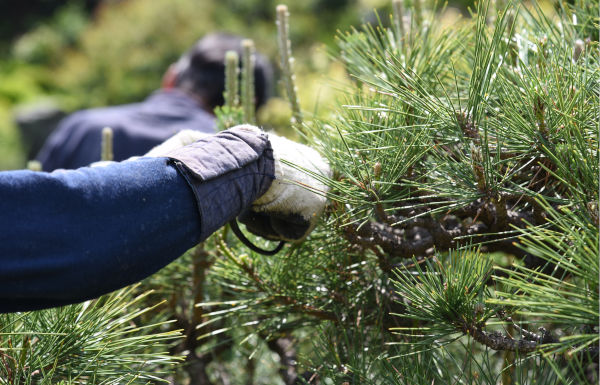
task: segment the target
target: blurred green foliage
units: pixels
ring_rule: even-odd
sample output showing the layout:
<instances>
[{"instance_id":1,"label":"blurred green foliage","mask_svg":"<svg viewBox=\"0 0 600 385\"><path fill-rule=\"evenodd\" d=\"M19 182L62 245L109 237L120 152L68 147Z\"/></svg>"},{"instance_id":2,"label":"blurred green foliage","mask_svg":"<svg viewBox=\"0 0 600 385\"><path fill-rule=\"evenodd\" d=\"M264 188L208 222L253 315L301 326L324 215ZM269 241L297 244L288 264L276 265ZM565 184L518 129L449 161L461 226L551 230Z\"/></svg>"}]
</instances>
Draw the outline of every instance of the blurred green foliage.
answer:
<instances>
[{"instance_id":1,"label":"blurred green foliage","mask_svg":"<svg viewBox=\"0 0 600 385\"><path fill-rule=\"evenodd\" d=\"M31 30L41 23L45 23L56 12L62 12L62 10L70 6L77 7L88 14L103 0L65 0L61 1L45 0L29 0L27 1L6 1L0 2L0 13L3 18L0 27L0 50L4 55L10 48L14 39Z\"/></svg>"},{"instance_id":2,"label":"blurred green foliage","mask_svg":"<svg viewBox=\"0 0 600 385\"><path fill-rule=\"evenodd\" d=\"M84 8L80 5L71 3L67 3L67 5L59 9L53 17L47 22L33 29L16 40L13 46L13 54L16 60L24 62L41 65L51 65L60 63L61 53L67 48L76 44L79 39L79 36L84 30L88 24L88 17Z\"/></svg>"},{"instance_id":3,"label":"blurred green foliage","mask_svg":"<svg viewBox=\"0 0 600 385\"><path fill-rule=\"evenodd\" d=\"M11 53L0 61L0 170L24 167L26 160L19 146L19 134L13 119L14 108L49 99L68 112L83 108L140 101L159 86L163 73L172 62L198 39L208 32L219 30L236 33L253 39L260 50L276 62L276 42L274 36L274 14L277 1L239 0L208 1L188 0L138 0L116 1L103 0L92 9L78 1L65 2L61 7L48 9L41 5L39 9L49 13L45 19L33 9L36 18L23 25L32 26L28 31L14 39L14 34L7 34L1 44ZM373 2L354 0L311 0L302 2L287 1L295 22L291 31L291 38L298 52L307 52L297 56L305 59L298 62L299 77L311 83L316 80L315 71L323 71L323 63L311 59L318 42L331 42L336 29L357 21L363 9L371 7ZM277 127L281 111L261 114L268 117L275 116L275 122L268 126ZM312 98L306 96L306 105L310 110L314 105Z\"/></svg>"},{"instance_id":4,"label":"blurred green foliage","mask_svg":"<svg viewBox=\"0 0 600 385\"><path fill-rule=\"evenodd\" d=\"M204 7L198 7L195 1L161 1L150 2L140 1L131 1L102 6L97 10L94 23L80 35L79 49L68 54L63 65L57 70L57 84L67 97L69 108L78 108L94 105L105 105L137 101L159 86L161 77L167 67L200 36L212 29L210 4Z\"/></svg>"},{"instance_id":5,"label":"blurred green foliage","mask_svg":"<svg viewBox=\"0 0 600 385\"><path fill-rule=\"evenodd\" d=\"M25 16L19 6L4 13L14 18L8 24L13 29L0 35L0 49L10 53L0 60L0 169L24 168L26 160L20 147L19 133L13 119L14 108L49 100L68 112L83 108L140 101L159 86L163 73L172 62L198 39L210 31L227 31L253 39L259 50L276 62L275 9L278 3L287 4L294 21L291 26L290 38L294 46L302 107L308 112L322 114L334 94L323 86L323 78L341 80L344 72L339 68L331 67L323 47L332 45L337 30L373 17L373 9L383 9L389 6L388 0L309 0L298 2L287 0L232 0L210 1L188 0L102 0L88 1L70 0L62 3L41 1L30 2ZM260 123L275 129L283 128L289 112L277 100L267 106L271 111L259 112Z\"/></svg>"}]
</instances>

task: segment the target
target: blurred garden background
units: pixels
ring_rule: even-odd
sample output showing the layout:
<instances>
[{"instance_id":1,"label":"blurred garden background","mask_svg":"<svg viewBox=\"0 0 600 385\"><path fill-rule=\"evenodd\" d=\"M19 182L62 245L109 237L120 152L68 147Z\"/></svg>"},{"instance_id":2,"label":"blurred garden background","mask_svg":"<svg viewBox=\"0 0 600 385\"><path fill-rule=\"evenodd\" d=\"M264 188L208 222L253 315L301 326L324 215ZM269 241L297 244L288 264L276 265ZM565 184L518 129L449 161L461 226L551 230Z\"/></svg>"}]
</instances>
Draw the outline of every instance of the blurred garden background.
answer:
<instances>
[{"instance_id":1,"label":"blurred garden background","mask_svg":"<svg viewBox=\"0 0 600 385\"><path fill-rule=\"evenodd\" d=\"M24 168L28 159L33 158L46 133L63 115L78 109L140 101L160 86L161 78L168 65L204 34L213 31L231 32L253 39L258 49L269 57L277 71L275 9L278 3L288 3L292 19L290 37L296 54L298 83L302 107L307 113L326 114L327 106L333 101L336 84L344 81L344 70L329 59L328 52L338 30L346 30L352 25L375 20L375 10L382 14L390 14L391 2L384 0L308 0L304 1L246 0L71 0L67 1L36 0L24 2L1 2L0 9L4 19L0 29L0 170ZM259 122L271 128L288 127L290 112L278 89L274 89L274 99L258 114ZM470 1L457 1L446 10L446 22L453 22L460 13L466 14Z\"/></svg>"}]
</instances>

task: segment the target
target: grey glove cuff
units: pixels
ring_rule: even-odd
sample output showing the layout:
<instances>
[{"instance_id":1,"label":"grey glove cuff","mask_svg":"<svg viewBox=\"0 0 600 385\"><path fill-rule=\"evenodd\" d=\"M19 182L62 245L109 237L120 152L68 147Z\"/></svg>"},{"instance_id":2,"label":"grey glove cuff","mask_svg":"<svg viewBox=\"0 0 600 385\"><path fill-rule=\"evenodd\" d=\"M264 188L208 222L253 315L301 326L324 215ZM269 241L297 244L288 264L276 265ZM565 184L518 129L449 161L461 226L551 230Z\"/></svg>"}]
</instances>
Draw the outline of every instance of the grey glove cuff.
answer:
<instances>
[{"instance_id":1,"label":"grey glove cuff","mask_svg":"<svg viewBox=\"0 0 600 385\"><path fill-rule=\"evenodd\" d=\"M258 129L248 126L239 126L202 139L190 145L174 150L166 155L186 179L193 191L197 201L201 222L201 240L206 238L223 225L233 219L269 189L274 178L274 163L272 149L266 134Z\"/></svg>"}]
</instances>

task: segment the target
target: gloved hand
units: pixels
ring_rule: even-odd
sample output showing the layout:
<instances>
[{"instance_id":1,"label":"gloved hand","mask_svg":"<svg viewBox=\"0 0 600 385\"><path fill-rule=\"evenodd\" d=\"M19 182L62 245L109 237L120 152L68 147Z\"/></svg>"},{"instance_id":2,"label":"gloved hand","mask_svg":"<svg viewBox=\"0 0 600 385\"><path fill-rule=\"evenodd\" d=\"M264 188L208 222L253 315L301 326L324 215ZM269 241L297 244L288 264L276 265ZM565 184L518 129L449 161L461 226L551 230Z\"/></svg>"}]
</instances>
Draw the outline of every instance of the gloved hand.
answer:
<instances>
[{"instance_id":1,"label":"gloved hand","mask_svg":"<svg viewBox=\"0 0 600 385\"><path fill-rule=\"evenodd\" d=\"M239 216L240 222L244 223L249 231L271 240L282 240L295 242L303 240L313 229L326 204L326 195L329 189L327 185L321 181L323 177L331 178L331 171L329 165L314 149L279 136L269 133L268 138L272 146L275 165L275 179L265 194L254 201L251 207Z\"/></svg>"},{"instance_id":2,"label":"gloved hand","mask_svg":"<svg viewBox=\"0 0 600 385\"><path fill-rule=\"evenodd\" d=\"M279 136L269 133L268 138L273 150L275 178L266 192L252 203L250 207L239 215L238 220L245 224L248 230L253 233L271 240L282 240L295 242L303 240L313 229L326 204L326 195L329 189L318 177L331 177L331 172L328 164L314 149ZM205 133L191 130L183 130L148 152L145 156L160 157L170 157L178 150L210 135ZM264 134L258 127L247 125L239 125L229 130L241 130Z\"/></svg>"}]
</instances>

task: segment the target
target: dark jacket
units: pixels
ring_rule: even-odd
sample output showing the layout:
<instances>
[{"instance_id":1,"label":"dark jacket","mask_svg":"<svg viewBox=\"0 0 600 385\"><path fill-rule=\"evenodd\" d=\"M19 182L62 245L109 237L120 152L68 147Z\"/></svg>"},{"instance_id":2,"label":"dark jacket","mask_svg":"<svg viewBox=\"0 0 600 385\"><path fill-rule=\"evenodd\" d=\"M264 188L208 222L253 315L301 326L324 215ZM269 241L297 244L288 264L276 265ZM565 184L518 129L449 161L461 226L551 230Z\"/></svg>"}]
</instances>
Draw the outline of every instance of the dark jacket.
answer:
<instances>
[{"instance_id":1,"label":"dark jacket","mask_svg":"<svg viewBox=\"0 0 600 385\"><path fill-rule=\"evenodd\" d=\"M136 282L156 272L238 215L268 189L274 176L274 164L271 147L266 135L234 129L213 135L173 153L171 158L146 158L118 163L114 162L104 167L84 168L51 172L9 171L0 173L0 312L32 310L84 301Z\"/></svg>"},{"instance_id":2,"label":"dark jacket","mask_svg":"<svg viewBox=\"0 0 600 385\"><path fill-rule=\"evenodd\" d=\"M74 113L63 120L49 137L36 158L41 162L44 171L52 171L56 169L73 169L85 166L100 160L101 148L101 134L104 127L112 127L114 134L113 149L115 161L121 161L133 156L140 156L176 133L184 129L191 129L209 133L215 133L215 123L212 115L200 107L196 101L184 93L175 89L157 91L142 102L118 106L82 110Z\"/></svg>"}]
</instances>

